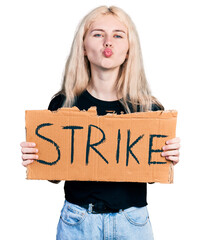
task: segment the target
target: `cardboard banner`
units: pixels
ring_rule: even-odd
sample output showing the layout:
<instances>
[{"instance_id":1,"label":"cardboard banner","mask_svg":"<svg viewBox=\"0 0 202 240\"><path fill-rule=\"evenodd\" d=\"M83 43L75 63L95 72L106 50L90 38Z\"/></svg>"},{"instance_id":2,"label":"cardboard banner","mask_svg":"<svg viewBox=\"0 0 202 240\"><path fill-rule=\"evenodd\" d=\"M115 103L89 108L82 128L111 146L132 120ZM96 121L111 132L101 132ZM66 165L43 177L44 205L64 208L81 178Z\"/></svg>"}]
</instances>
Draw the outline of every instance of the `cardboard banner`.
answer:
<instances>
[{"instance_id":1,"label":"cardboard banner","mask_svg":"<svg viewBox=\"0 0 202 240\"><path fill-rule=\"evenodd\" d=\"M96 181L141 182L148 182L173 183L173 164L160 155L167 139L175 138L177 111L168 111L146 112L116 115L117 114L108 114L104 116L97 116L96 108L92 108L87 111L81 111L74 107L72 108L63 108L53 112L46 110L36 110L26 111L26 140L30 142L35 142L39 152L39 159L27 167L27 179L62 180Z\"/></svg>"}]
</instances>

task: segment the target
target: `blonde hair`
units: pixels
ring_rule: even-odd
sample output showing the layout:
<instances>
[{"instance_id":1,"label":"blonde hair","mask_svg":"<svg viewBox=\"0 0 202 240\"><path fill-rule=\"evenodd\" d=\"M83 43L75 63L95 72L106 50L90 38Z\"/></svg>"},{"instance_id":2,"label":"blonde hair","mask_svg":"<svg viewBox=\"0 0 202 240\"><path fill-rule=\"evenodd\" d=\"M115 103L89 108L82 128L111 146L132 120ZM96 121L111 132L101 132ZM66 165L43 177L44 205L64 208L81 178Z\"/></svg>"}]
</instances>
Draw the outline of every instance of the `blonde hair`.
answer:
<instances>
[{"instance_id":1,"label":"blonde hair","mask_svg":"<svg viewBox=\"0 0 202 240\"><path fill-rule=\"evenodd\" d=\"M64 107L70 107L74 104L76 97L86 90L88 84L91 76L89 62L86 56L84 56L84 38L93 21L95 21L98 17L111 14L126 26L128 30L129 50L127 60L120 66L119 77L117 80L117 92L121 93L122 98L120 101L123 105L126 111L127 112L131 112L131 107L128 105L132 106L132 111L137 111L137 106L140 105L140 111L146 111L151 110L152 103L155 103L162 108L162 106L151 94L146 78L144 70L141 49L138 35L134 24L128 15L120 8L114 6L108 7L104 5L93 10L83 18L79 25L74 38L69 56L66 63L62 87L61 91L55 95L62 93L66 96Z\"/></svg>"}]
</instances>

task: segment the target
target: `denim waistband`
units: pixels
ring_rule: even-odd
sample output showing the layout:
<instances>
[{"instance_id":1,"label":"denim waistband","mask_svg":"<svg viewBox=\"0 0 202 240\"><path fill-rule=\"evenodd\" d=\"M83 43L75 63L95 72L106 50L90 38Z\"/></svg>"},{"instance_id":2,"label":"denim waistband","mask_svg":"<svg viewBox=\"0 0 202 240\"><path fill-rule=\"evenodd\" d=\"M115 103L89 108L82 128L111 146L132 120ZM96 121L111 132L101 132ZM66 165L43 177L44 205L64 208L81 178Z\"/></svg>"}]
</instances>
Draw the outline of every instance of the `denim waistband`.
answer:
<instances>
[{"instance_id":1,"label":"denim waistband","mask_svg":"<svg viewBox=\"0 0 202 240\"><path fill-rule=\"evenodd\" d=\"M88 210L88 212L93 213L116 213L122 210L123 209L113 209L109 207L103 202L97 202L93 203L78 205Z\"/></svg>"},{"instance_id":2,"label":"denim waistband","mask_svg":"<svg viewBox=\"0 0 202 240\"><path fill-rule=\"evenodd\" d=\"M77 208L77 210L83 211L87 211L89 213L99 214L100 213L116 213L124 211L125 212L129 212L133 210L137 207L132 207L125 209L113 209L107 206L104 202L100 201L96 202L97 203L81 204L74 204L69 202L65 200L65 204L67 204L71 207Z\"/></svg>"}]
</instances>

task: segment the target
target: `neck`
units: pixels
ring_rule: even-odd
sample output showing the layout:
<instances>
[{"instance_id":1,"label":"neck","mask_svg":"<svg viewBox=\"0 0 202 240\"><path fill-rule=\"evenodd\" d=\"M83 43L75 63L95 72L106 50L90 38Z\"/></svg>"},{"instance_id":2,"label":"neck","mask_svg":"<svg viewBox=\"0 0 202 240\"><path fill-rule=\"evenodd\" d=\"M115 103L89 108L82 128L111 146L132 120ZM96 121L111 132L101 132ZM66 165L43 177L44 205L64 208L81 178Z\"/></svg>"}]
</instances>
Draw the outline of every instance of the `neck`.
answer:
<instances>
[{"instance_id":1,"label":"neck","mask_svg":"<svg viewBox=\"0 0 202 240\"><path fill-rule=\"evenodd\" d=\"M119 68L103 70L98 70L94 68L91 68L91 78L88 85L87 89L91 95L101 100L110 101L114 101L119 99L121 97L119 96L118 95L116 86L119 70Z\"/></svg>"}]
</instances>

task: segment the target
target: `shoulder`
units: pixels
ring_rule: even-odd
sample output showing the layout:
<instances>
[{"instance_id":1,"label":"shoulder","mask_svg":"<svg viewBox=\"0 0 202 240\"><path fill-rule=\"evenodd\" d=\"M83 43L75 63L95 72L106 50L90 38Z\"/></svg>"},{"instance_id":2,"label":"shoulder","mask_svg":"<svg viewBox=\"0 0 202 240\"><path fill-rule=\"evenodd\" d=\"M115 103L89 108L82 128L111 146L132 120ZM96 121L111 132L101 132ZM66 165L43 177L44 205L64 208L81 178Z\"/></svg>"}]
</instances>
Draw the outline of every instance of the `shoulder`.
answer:
<instances>
[{"instance_id":1,"label":"shoulder","mask_svg":"<svg viewBox=\"0 0 202 240\"><path fill-rule=\"evenodd\" d=\"M55 95L50 102L48 108L48 110L54 111L57 110L57 109L62 107L65 101L65 95L61 94L57 94L59 95Z\"/></svg>"},{"instance_id":2,"label":"shoulder","mask_svg":"<svg viewBox=\"0 0 202 240\"><path fill-rule=\"evenodd\" d=\"M156 111L163 110L162 107L154 103L152 105L151 111Z\"/></svg>"},{"instance_id":3,"label":"shoulder","mask_svg":"<svg viewBox=\"0 0 202 240\"><path fill-rule=\"evenodd\" d=\"M156 103L152 103L150 110L151 111L155 111L164 110L164 107L160 104ZM129 103L128 105L131 112L134 112L132 104ZM137 105L137 110L135 111L140 112L141 110L141 106L139 105Z\"/></svg>"},{"instance_id":4,"label":"shoulder","mask_svg":"<svg viewBox=\"0 0 202 240\"><path fill-rule=\"evenodd\" d=\"M158 99L153 96L152 97L152 104L151 111L155 111L164 110L164 106L157 100Z\"/></svg>"}]
</instances>

